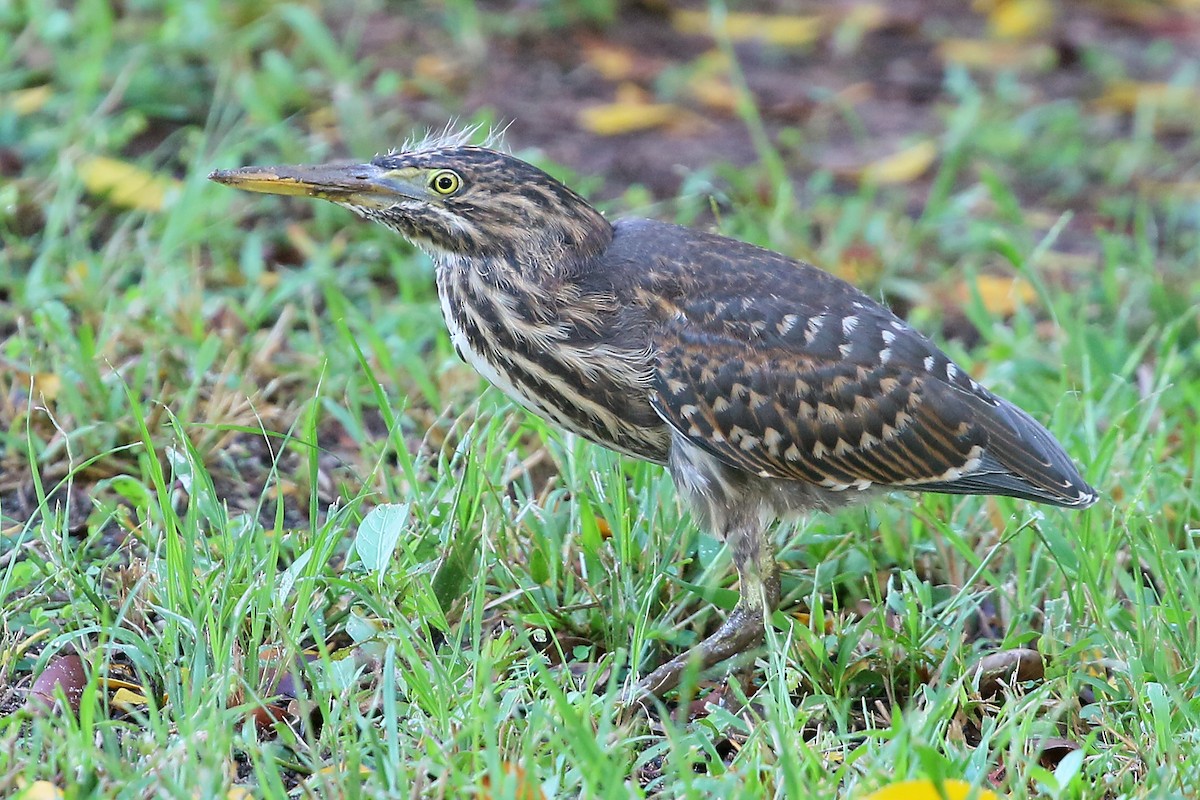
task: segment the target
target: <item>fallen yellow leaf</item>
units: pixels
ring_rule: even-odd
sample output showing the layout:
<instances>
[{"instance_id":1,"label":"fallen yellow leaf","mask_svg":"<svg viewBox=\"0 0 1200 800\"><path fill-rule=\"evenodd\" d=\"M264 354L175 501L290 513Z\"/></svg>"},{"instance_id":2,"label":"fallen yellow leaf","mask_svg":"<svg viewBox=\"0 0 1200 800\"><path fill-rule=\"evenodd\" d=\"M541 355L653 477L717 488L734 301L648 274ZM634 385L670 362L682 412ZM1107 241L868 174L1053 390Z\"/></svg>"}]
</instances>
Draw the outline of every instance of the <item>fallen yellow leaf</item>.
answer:
<instances>
[{"instance_id":1,"label":"fallen yellow leaf","mask_svg":"<svg viewBox=\"0 0 1200 800\"><path fill-rule=\"evenodd\" d=\"M1179 198L1194 201L1200 198L1200 181L1192 180L1162 181L1147 178L1138 180L1137 185L1140 192L1156 198Z\"/></svg>"},{"instance_id":2,"label":"fallen yellow leaf","mask_svg":"<svg viewBox=\"0 0 1200 800\"><path fill-rule=\"evenodd\" d=\"M966 305L976 292L984 308L990 315L1003 317L1012 315L1018 307L1031 304L1037 297L1036 289L1027 281L1021 278L983 274L975 277L972 282L960 282L954 292L954 300L961 305Z\"/></svg>"},{"instance_id":3,"label":"fallen yellow leaf","mask_svg":"<svg viewBox=\"0 0 1200 800\"><path fill-rule=\"evenodd\" d=\"M331 132L335 130L339 123L338 113L330 106L324 105L320 105L307 112L306 127L309 131L314 132L326 131Z\"/></svg>"},{"instance_id":4,"label":"fallen yellow leaf","mask_svg":"<svg viewBox=\"0 0 1200 800\"><path fill-rule=\"evenodd\" d=\"M652 102L652 96L647 90L635 83L630 81L626 81L618 84L615 90L615 103L629 105L648 104Z\"/></svg>"},{"instance_id":5,"label":"fallen yellow leaf","mask_svg":"<svg viewBox=\"0 0 1200 800\"><path fill-rule=\"evenodd\" d=\"M791 615L801 626L808 628L812 628L812 615L806 612L792 612ZM836 620L832 617L827 616L823 618L822 625L824 633L828 635L834 633Z\"/></svg>"},{"instance_id":6,"label":"fallen yellow leaf","mask_svg":"<svg viewBox=\"0 0 1200 800\"><path fill-rule=\"evenodd\" d=\"M97 679L98 685L110 691L115 691L123 688L138 693L144 691L140 685L118 678L107 676L103 676Z\"/></svg>"},{"instance_id":7,"label":"fallen yellow leaf","mask_svg":"<svg viewBox=\"0 0 1200 800\"><path fill-rule=\"evenodd\" d=\"M79 166L80 178L88 192L94 195L106 197L110 202L123 207L150 212L160 211L169 199L179 191L181 183L173 178L152 173L128 162L107 157L93 157L82 162Z\"/></svg>"},{"instance_id":8,"label":"fallen yellow leaf","mask_svg":"<svg viewBox=\"0 0 1200 800\"><path fill-rule=\"evenodd\" d=\"M455 60L436 54L424 54L417 57L414 61L412 69L413 76L441 86L450 87L459 83L468 75L462 64Z\"/></svg>"},{"instance_id":9,"label":"fallen yellow leaf","mask_svg":"<svg viewBox=\"0 0 1200 800\"><path fill-rule=\"evenodd\" d=\"M113 694L110 700L112 706L123 711L130 711L136 708L141 708L149 705L149 700L143 695L125 688L119 688Z\"/></svg>"},{"instance_id":10,"label":"fallen yellow leaf","mask_svg":"<svg viewBox=\"0 0 1200 800\"><path fill-rule=\"evenodd\" d=\"M320 243L299 223L289 223L285 228L285 236L287 243L306 259L321 248L325 248L332 258L336 258L344 252L348 243L346 237L340 233Z\"/></svg>"},{"instance_id":11,"label":"fallen yellow leaf","mask_svg":"<svg viewBox=\"0 0 1200 800\"><path fill-rule=\"evenodd\" d=\"M1130 81L1123 80L1114 82L1095 102L1098 107L1127 112L1131 112L1142 104L1158 106L1170 111L1192 110L1200 100L1200 93L1192 87L1177 86L1161 83Z\"/></svg>"},{"instance_id":12,"label":"fallen yellow leaf","mask_svg":"<svg viewBox=\"0 0 1200 800\"><path fill-rule=\"evenodd\" d=\"M736 109L737 101L737 92L726 77L698 75L687 81L688 92L696 100L707 108L726 113L731 113Z\"/></svg>"},{"instance_id":13,"label":"fallen yellow leaf","mask_svg":"<svg viewBox=\"0 0 1200 800\"><path fill-rule=\"evenodd\" d=\"M52 403L61 392L62 384L62 379L59 374L51 372L39 372L32 375L32 386L35 399L40 396L43 402Z\"/></svg>"},{"instance_id":14,"label":"fallen yellow leaf","mask_svg":"<svg viewBox=\"0 0 1200 800\"><path fill-rule=\"evenodd\" d=\"M977 800L1000 800L999 795L990 790L982 788L973 788L971 784L960 780L946 780L938 787L933 781L926 779L919 779L890 784L867 796L862 800L966 800L969 796Z\"/></svg>"},{"instance_id":15,"label":"fallen yellow leaf","mask_svg":"<svg viewBox=\"0 0 1200 800\"><path fill-rule=\"evenodd\" d=\"M42 108L51 95L51 89L49 85L43 85L12 91L3 96L3 101L0 106L12 109L17 115L22 116L34 113Z\"/></svg>"},{"instance_id":16,"label":"fallen yellow leaf","mask_svg":"<svg viewBox=\"0 0 1200 800\"><path fill-rule=\"evenodd\" d=\"M259 288L270 290L276 288L282 280L281 275L277 272L263 272L258 275L256 282Z\"/></svg>"},{"instance_id":17,"label":"fallen yellow leaf","mask_svg":"<svg viewBox=\"0 0 1200 800\"><path fill-rule=\"evenodd\" d=\"M870 2L854 4L842 17L842 24L850 26L858 30L867 31L872 31L881 27L889 21L890 17L888 10L884 5Z\"/></svg>"},{"instance_id":18,"label":"fallen yellow leaf","mask_svg":"<svg viewBox=\"0 0 1200 800\"><path fill-rule=\"evenodd\" d=\"M32 783L17 795L17 800L59 800L64 797L63 792L55 785L49 781L39 780Z\"/></svg>"},{"instance_id":19,"label":"fallen yellow leaf","mask_svg":"<svg viewBox=\"0 0 1200 800\"><path fill-rule=\"evenodd\" d=\"M1099 648L1090 648L1083 651L1078 655L1084 664L1084 672L1089 676L1107 681L1110 679L1110 673L1105 664L1106 657L1104 651Z\"/></svg>"},{"instance_id":20,"label":"fallen yellow leaf","mask_svg":"<svg viewBox=\"0 0 1200 800\"><path fill-rule=\"evenodd\" d=\"M635 54L627 48L607 42L593 42L584 47L584 58L600 75L609 80L617 81L631 78L634 74L637 61Z\"/></svg>"},{"instance_id":21,"label":"fallen yellow leaf","mask_svg":"<svg viewBox=\"0 0 1200 800\"><path fill-rule=\"evenodd\" d=\"M818 15L802 16L736 12L724 15L720 33L734 41L756 40L783 47L796 47L811 44L821 36L828 24L828 18ZM681 33L689 35L714 35L714 21L708 12L697 10L679 10L672 15L672 25Z\"/></svg>"},{"instance_id":22,"label":"fallen yellow leaf","mask_svg":"<svg viewBox=\"0 0 1200 800\"><path fill-rule=\"evenodd\" d=\"M613 136L660 127L674 120L680 111L674 104L633 103L617 102L582 109L578 114L579 124L586 130L599 136Z\"/></svg>"},{"instance_id":23,"label":"fallen yellow leaf","mask_svg":"<svg viewBox=\"0 0 1200 800\"><path fill-rule=\"evenodd\" d=\"M879 184L903 184L916 179L926 172L937 157L937 147L931 140L923 140L896 153L874 161L862 169L860 177L863 181Z\"/></svg>"},{"instance_id":24,"label":"fallen yellow leaf","mask_svg":"<svg viewBox=\"0 0 1200 800\"><path fill-rule=\"evenodd\" d=\"M332 764L321 768L316 774L327 775L348 774L348 770L346 769L344 764ZM373 774L371 768L365 765L359 765L359 775L369 775Z\"/></svg>"},{"instance_id":25,"label":"fallen yellow leaf","mask_svg":"<svg viewBox=\"0 0 1200 800\"><path fill-rule=\"evenodd\" d=\"M988 27L992 34L998 38L1011 39L1027 38L1048 31L1053 23L1054 10L1050 0L1001 0L994 3L988 15Z\"/></svg>"},{"instance_id":26,"label":"fallen yellow leaf","mask_svg":"<svg viewBox=\"0 0 1200 800\"><path fill-rule=\"evenodd\" d=\"M949 38L941 41L937 47L938 54L943 61L977 69L1046 69L1054 66L1056 55L1054 49L1048 45L1039 43L1023 44L1017 42L962 38Z\"/></svg>"}]
</instances>

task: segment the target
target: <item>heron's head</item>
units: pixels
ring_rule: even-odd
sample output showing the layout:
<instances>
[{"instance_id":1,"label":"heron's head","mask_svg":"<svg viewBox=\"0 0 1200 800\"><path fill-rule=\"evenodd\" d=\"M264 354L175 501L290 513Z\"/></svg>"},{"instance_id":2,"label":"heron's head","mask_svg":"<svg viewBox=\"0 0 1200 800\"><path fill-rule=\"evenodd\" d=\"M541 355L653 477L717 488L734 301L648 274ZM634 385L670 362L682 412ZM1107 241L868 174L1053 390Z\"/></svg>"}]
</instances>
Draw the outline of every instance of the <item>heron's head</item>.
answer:
<instances>
[{"instance_id":1,"label":"heron's head","mask_svg":"<svg viewBox=\"0 0 1200 800\"><path fill-rule=\"evenodd\" d=\"M578 194L536 167L510 155L483 147L456 144L423 146L379 156L366 163L336 163L314 166L247 167L212 172L211 180L245 190L284 195L302 195L328 200L391 227L436 257L501 258L515 265L535 266L559 260L587 258L601 251L612 238L612 226Z\"/></svg>"}]
</instances>

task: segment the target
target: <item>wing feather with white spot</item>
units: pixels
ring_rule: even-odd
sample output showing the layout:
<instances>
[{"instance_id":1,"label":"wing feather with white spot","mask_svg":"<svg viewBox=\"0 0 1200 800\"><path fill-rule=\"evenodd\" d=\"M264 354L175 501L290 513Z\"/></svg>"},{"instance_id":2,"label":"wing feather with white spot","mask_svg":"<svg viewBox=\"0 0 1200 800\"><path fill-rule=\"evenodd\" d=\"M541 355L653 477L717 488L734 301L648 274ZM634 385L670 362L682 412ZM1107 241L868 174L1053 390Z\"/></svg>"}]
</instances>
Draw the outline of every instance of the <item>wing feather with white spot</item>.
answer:
<instances>
[{"instance_id":1,"label":"wing feather with white spot","mask_svg":"<svg viewBox=\"0 0 1200 800\"><path fill-rule=\"evenodd\" d=\"M751 342L742 330L755 315L741 308L733 321L689 312L665 330L659 349L655 410L679 433L726 463L764 477L802 481L837 490L893 487L964 494L1002 494L1062 505L1087 505L1095 498L1055 439L1027 414L982 389L927 340L879 306L858 303L853 314L816 313L802 319L762 312Z\"/></svg>"}]
</instances>

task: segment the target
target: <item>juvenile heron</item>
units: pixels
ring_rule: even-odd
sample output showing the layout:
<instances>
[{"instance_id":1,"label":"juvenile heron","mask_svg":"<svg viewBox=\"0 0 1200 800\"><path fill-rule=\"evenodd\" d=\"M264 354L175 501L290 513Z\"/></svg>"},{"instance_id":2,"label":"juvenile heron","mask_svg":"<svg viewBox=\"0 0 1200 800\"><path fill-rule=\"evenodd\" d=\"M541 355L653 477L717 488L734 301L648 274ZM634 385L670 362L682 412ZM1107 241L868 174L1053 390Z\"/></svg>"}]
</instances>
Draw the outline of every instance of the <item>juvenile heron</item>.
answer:
<instances>
[{"instance_id":1,"label":"juvenile heron","mask_svg":"<svg viewBox=\"0 0 1200 800\"><path fill-rule=\"evenodd\" d=\"M244 190L327 199L398 232L432 256L443 317L458 354L513 401L566 430L630 456L665 465L696 518L729 544L739 579L740 600L723 625L691 650L654 670L638 684L638 694L660 696L676 686L690 663L704 669L758 644L780 597L780 579L767 529L774 519L806 510L826 510L892 489L949 493L1006 495L1063 507L1086 508L1098 497L1051 434L1028 414L980 385L920 333L853 286L810 265L730 238L645 219L608 220L579 195L541 170L511 155L450 140L419 145L353 165L253 167L211 173L212 180Z\"/></svg>"}]
</instances>

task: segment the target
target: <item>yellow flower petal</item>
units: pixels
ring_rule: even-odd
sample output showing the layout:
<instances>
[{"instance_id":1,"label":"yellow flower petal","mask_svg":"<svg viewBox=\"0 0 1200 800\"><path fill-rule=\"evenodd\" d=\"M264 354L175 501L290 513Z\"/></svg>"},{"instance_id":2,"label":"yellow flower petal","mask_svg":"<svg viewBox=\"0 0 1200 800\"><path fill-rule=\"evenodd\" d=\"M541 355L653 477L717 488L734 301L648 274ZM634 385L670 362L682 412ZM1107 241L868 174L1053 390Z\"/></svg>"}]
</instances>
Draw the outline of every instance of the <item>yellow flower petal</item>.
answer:
<instances>
[{"instance_id":1,"label":"yellow flower petal","mask_svg":"<svg viewBox=\"0 0 1200 800\"><path fill-rule=\"evenodd\" d=\"M933 781L926 779L920 779L900 782L888 785L867 796L863 800L963 800L971 796L976 800L1000 800L999 796L991 790L973 787L969 783L959 780L946 780L941 785L941 792Z\"/></svg>"}]
</instances>

